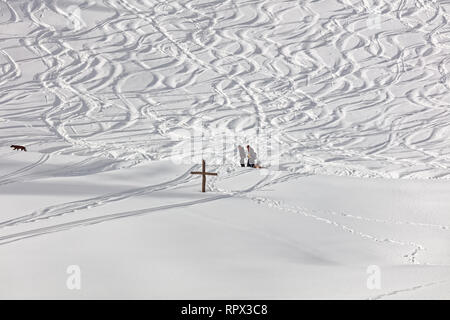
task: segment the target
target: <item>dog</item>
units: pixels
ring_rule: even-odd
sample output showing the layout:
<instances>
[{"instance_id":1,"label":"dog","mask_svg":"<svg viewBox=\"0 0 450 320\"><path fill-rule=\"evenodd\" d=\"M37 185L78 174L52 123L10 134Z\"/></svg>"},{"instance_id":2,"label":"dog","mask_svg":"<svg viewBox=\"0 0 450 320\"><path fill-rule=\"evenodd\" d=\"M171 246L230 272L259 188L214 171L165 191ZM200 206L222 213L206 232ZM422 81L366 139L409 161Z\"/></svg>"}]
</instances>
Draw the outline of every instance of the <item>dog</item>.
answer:
<instances>
[{"instance_id":1,"label":"dog","mask_svg":"<svg viewBox=\"0 0 450 320\"><path fill-rule=\"evenodd\" d=\"M10 147L14 149L12 150L19 150L27 152L25 151L27 151L26 147L18 145L11 145Z\"/></svg>"}]
</instances>

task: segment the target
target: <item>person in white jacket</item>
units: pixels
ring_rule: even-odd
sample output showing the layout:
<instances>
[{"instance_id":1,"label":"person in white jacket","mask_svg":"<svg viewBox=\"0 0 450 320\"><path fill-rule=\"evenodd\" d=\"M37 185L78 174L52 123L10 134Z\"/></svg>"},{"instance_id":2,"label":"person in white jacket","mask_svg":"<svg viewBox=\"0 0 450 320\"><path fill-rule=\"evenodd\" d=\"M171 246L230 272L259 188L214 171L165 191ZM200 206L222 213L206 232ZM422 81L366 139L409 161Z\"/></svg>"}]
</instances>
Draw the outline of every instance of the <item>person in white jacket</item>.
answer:
<instances>
[{"instance_id":1,"label":"person in white jacket","mask_svg":"<svg viewBox=\"0 0 450 320\"><path fill-rule=\"evenodd\" d=\"M256 161L257 156L256 153L253 148L250 147L250 145L247 145L248 155L248 159L247 166L250 167L255 167Z\"/></svg>"},{"instance_id":2,"label":"person in white jacket","mask_svg":"<svg viewBox=\"0 0 450 320\"><path fill-rule=\"evenodd\" d=\"M240 159L240 161L241 167L245 167L245 163L246 153L244 149L240 144L238 147L238 148Z\"/></svg>"}]
</instances>

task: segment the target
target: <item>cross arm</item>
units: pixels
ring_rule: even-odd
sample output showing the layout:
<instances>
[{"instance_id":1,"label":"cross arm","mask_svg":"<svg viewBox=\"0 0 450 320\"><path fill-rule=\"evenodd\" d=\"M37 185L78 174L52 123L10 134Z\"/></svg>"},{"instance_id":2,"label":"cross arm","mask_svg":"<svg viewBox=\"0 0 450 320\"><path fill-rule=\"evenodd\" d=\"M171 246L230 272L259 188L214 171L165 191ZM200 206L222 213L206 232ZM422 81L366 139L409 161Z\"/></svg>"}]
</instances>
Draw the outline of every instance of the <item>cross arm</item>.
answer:
<instances>
[{"instance_id":1,"label":"cross arm","mask_svg":"<svg viewBox=\"0 0 450 320\"><path fill-rule=\"evenodd\" d=\"M191 172L191 174L197 174L208 175L217 176L217 173L201 172L197 172L193 171L195 172Z\"/></svg>"}]
</instances>

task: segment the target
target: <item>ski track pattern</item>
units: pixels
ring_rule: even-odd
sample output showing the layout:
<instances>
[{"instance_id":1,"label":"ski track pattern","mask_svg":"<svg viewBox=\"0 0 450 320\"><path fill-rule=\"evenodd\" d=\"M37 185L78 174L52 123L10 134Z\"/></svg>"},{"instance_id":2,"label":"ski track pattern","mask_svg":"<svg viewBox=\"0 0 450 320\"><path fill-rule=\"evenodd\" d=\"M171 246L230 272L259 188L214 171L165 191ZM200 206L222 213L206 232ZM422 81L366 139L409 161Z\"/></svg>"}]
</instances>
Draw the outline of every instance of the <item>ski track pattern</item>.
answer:
<instances>
[{"instance_id":1,"label":"ski track pattern","mask_svg":"<svg viewBox=\"0 0 450 320\"><path fill-rule=\"evenodd\" d=\"M292 171L304 169L306 163L312 172L390 178L448 178L450 133L447 125L450 119L449 105L450 31L448 24L450 1L358 1L350 0L326 1L205 1L109 0L97 5L104 11L95 25L83 23L83 11L89 11L93 4L86 1L79 6L81 26L77 28L68 8L53 0L0 2L5 13L0 27L8 31L15 24L28 23L27 35L10 38L0 50L0 71L2 136L0 143L7 146L10 140L23 140L36 151L52 154L76 154L107 158L132 166L140 162L168 157L182 144L183 136L201 128L212 134L204 142L204 150L212 150L218 132L237 132L246 143L261 135L272 137L279 145L279 152L271 156L282 159L282 167ZM13 45L19 45L43 66L32 78L23 75L26 59L15 60ZM18 111L17 104L38 98L42 101L35 107ZM13 134L19 126L26 128L28 133L22 137Z\"/></svg>"}]
</instances>

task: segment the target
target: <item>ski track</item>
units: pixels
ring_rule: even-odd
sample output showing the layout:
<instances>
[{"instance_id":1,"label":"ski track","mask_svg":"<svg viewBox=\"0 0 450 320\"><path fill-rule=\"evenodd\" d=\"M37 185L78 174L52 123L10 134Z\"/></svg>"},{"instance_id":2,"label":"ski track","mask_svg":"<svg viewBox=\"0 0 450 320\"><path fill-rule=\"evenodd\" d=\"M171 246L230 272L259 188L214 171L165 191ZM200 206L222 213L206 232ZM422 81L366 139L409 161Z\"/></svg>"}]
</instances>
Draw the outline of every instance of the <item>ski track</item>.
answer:
<instances>
[{"instance_id":1,"label":"ski track","mask_svg":"<svg viewBox=\"0 0 450 320\"><path fill-rule=\"evenodd\" d=\"M250 142L260 133L277 137L280 148L279 156L289 164L291 170L303 170L303 163L294 164L300 155L308 159L313 172L393 178L447 178L449 161L447 124L450 117L448 101L448 59L445 54L450 48L447 41L448 27L447 0L439 3L402 1L369 3L362 1L335 1L336 10L320 14L316 11L324 2L284 1L173 1L107 0L102 6L111 14L95 25L73 30L45 22L45 14L57 15L67 23L68 13L53 0L39 1L34 0L19 6L5 2L11 15L4 26L25 20L34 23L27 36L16 40L41 60L47 70L35 75L32 92L29 82L20 90L4 94L1 101L8 106L43 88L49 101L40 116L49 133L43 140L40 134L30 144L40 141L36 149L46 149L43 142L63 144L54 154L78 154L110 158L129 166L144 161L169 157L171 149L180 145L170 134L180 129L191 130L202 127L212 133L229 130L240 132ZM21 81L21 68L7 48L0 51L3 62L0 85L11 87L11 82ZM395 24L395 28L377 30L365 22L378 12ZM196 93L196 88L205 74L213 77L205 83L211 92ZM133 90L131 85L138 78L148 82L142 90ZM7 113L0 118L25 124L29 117L8 117ZM407 33L424 39L411 43L401 42ZM73 41L92 38L96 40L77 48ZM369 76L374 67L385 72L377 77ZM363 113L373 115L354 121L354 117ZM89 3L80 5L81 13L89 8ZM205 149L210 149L214 142L206 141ZM323 54L323 50L334 52L335 56ZM178 98L180 94L186 97L182 104ZM353 98L365 97L349 103ZM238 116L234 110L242 110Z\"/></svg>"},{"instance_id":2,"label":"ski track","mask_svg":"<svg viewBox=\"0 0 450 320\"><path fill-rule=\"evenodd\" d=\"M368 223L380 223L392 225L408 225L416 227L439 229L444 230L449 230L448 226L421 223L406 221L391 221L379 219L372 219L339 212L318 210L315 210L304 207L289 205L266 197L254 196L249 192L261 190L268 186L273 185L277 183L299 178L300 174L294 174L270 179L269 176L262 179L254 186L250 189L243 192L235 192L216 187L214 179L210 184L210 188L214 191L252 200L258 204L263 205L283 211L292 214L298 214L314 220L319 223L324 223L364 239L383 244L390 244L410 247L414 248L403 255L406 264L421 264L417 258L418 254L426 248L421 244L411 241L400 240L392 238L381 238L375 235L359 231L342 223L336 221L331 218L339 216Z\"/></svg>"},{"instance_id":3,"label":"ski track","mask_svg":"<svg viewBox=\"0 0 450 320\"><path fill-rule=\"evenodd\" d=\"M443 280L445 281L432 282L403 289L396 290L392 291L373 297L368 298L367 300L379 300L383 299L387 297L395 296L395 295L407 292L413 292L424 288L429 287L448 282L448 280Z\"/></svg>"},{"instance_id":4,"label":"ski track","mask_svg":"<svg viewBox=\"0 0 450 320\"><path fill-rule=\"evenodd\" d=\"M88 209L108 204L115 201L120 201L131 197L169 189L191 181L193 178L190 172L195 168L193 167L180 176L173 180L164 183L138 188L116 193L108 194L96 197L73 202L55 205L38 210L24 216L0 222L0 229L6 227L15 226L19 224L35 222L35 221L57 217L69 213L73 213L81 210Z\"/></svg>"}]
</instances>

